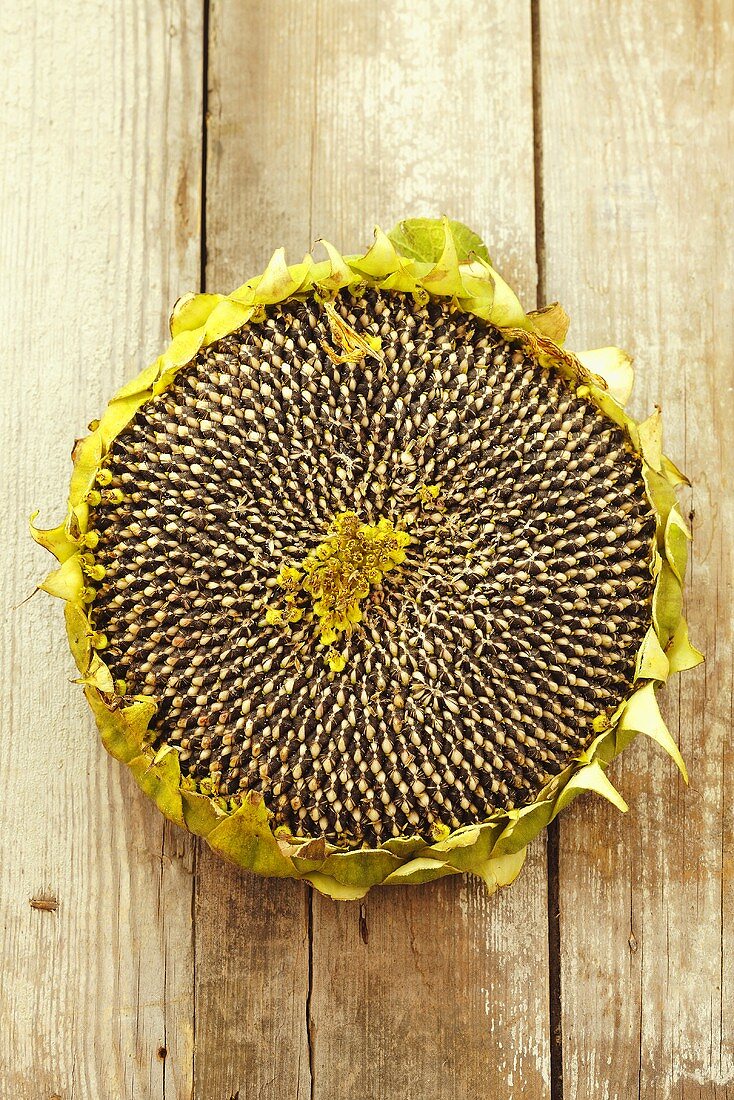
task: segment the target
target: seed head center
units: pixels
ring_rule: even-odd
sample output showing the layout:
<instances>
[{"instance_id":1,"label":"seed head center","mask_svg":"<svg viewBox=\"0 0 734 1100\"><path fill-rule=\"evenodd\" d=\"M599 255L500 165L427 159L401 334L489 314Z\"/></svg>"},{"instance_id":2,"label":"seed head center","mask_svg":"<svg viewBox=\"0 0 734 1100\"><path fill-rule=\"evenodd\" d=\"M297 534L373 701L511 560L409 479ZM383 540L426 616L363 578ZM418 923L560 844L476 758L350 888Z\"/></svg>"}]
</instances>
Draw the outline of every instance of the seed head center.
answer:
<instances>
[{"instance_id":1,"label":"seed head center","mask_svg":"<svg viewBox=\"0 0 734 1100\"><path fill-rule=\"evenodd\" d=\"M331 647L341 635L348 635L356 624L363 619L361 604L372 588L380 584L385 573L405 561L405 547L411 542L407 532L395 528L389 520L382 518L374 525L361 522L356 513L345 511L336 516L325 539L296 566L282 566L276 580L280 593L279 606L269 607L266 613L266 623L285 625L299 621L306 614L313 618L320 645L327 646L327 658L332 671L339 671L345 667L346 658Z\"/></svg>"}]
</instances>

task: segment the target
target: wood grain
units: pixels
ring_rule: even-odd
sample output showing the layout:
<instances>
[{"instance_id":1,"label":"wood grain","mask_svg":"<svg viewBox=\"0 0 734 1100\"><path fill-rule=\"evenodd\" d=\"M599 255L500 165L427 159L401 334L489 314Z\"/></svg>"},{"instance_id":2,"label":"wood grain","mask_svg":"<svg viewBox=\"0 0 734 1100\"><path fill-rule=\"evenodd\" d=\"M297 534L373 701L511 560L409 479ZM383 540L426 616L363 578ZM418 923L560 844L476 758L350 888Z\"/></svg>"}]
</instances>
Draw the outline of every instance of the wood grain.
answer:
<instances>
[{"instance_id":1,"label":"wood grain","mask_svg":"<svg viewBox=\"0 0 734 1100\"><path fill-rule=\"evenodd\" d=\"M321 234L350 251L368 243L376 221L388 228L401 217L449 212L485 233L506 273L531 303L536 291L530 14L489 7L478 17L473 3L427 4L421 19L413 4L276 2L267 6L213 4L211 11L207 217L208 289L227 289L262 267L275 246L284 242L292 259L299 258ZM365 903L340 906L314 895L309 929L301 886L251 881L202 852L197 901L197 1097L310 1095L319 1100L351 1094L392 1100L419 1092L432 1098L492 1095L510 1083L516 1097L543 1097L549 1062L545 854L540 842L514 890L489 901L480 885L454 881L419 890L372 891ZM231 953L231 943L248 945L244 956Z\"/></svg>"},{"instance_id":2,"label":"wood grain","mask_svg":"<svg viewBox=\"0 0 734 1100\"><path fill-rule=\"evenodd\" d=\"M690 767L688 789L652 743L636 744L614 766L613 776L632 806L626 818L592 799L581 800L560 819L561 957L548 959L546 844L537 841L519 881L495 899L458 877L421 888L373 890L362 903L336 905L296 883L252 879L165 823L99 743L67 655L60 605L41 595L23 603L50 562L27 538L24 518L38 506L42 521L56 522L67 491L70 445L119 384L158 353L171 301L199 285L204 36L203 0L148 0L119 6L81 0L71 7L20 0L3 13L0 72L5 142L0 172L0 306L7 344L0 360L3 523L0 527L0 679L6 688L0 720L0 1093L21 1100L306 1100L511 1097L532 1100L730 1100L734 1095L734 851L732 702L732 493L721 470L730 453L734 418L731 191L734 0L515 4L397 0L210 0L206 180L206 286L226 290L263 267L276 244L298 259L322 235L349 250L368 243L373 223L447 211L483 234L500 269L532 305L538 276L545 299L559 298L572 314L571 347L619 343L637 356L636 415L662 402L668 451L690 473L694 538L688 605L692 633L708 663L664 692L665 711ZM561 975L562 1079L550 1088L549 962ZM544 171L535 180L534 138Z\"/></svg>"},{"instance_id":3,"label":"wood grain","mask_svg":"<svg viewBox=\"0 0 734 1100\"><path fill-rule=\"evenodd\" d=\"M692 636L707 654L707 664L663 692L665 713L688 763L692 781L688 789L652 743L636 744L614 767L613 777L632 807L626 817L587 798L562 818L560 863L565 1100L590 1097L717 1100L734 1095L734 970L731 953L734 928L734 816L731 811L732 591L731 536L734 513L730 475L733 405L731 197L734 5L730 2L614 5L552 0L541 5L542 125L544 175L545 281L550 297L559 296L573 317L573 347L617 342L635 355L639 374L632 412L642 416L658 401L663 407L667 451L690 475L694 488L683 497L694 515L694 541L687 604Z\"/></svg>"},{"instance_id":4,"label":"wood grain","mask_svg":"<svg viewBox=\"0 0 734 1100\"><path fill-rule=\"evenodd\" d=\"M201 31L200 3L40 5L23 0L3 9L0 67L5 151L0 165L0 306L3 332L1 437L3 441L0 603L2 607L0 673L5 690L0 718L0 1095L18 1100L191 1097L192 1044L191 846L183 834L170 835L159 814L100 745L68 653L61 604L41 595L20 606L52 561L28 539L26 517L36 508L50 525L62 518L68 486L71 446L114 389L158 352L171 297L198 278ZM56 911L31 906L40 895L55 898Z\"/></svg>"},{"instance_id":5,"label":"wood grain","mask_svg":"<svg viewBox=\"0 0 734 1100\"><path fill-rule=\"evenodd\" d=\"M263 268L275 247L282 244L300 259L309 246L310 161L313 78L310 67L316 43L311 3L239 3L215 0L210 8L209 28L206 245L206 288L229 290ZM195 1100L268 1100L272 1097L310 1097L307 1007L309 992L309 896L303 883L255 878L224 863L202 843L197 864L195 981L196 989Z\"/></svg>"},{"instance_id":6,"label":"wood grain","mask_svg":"<svg viewBox=\"0 0 734 1100\"><path fill-rule=\"evenodd\" d=\"M374 223L390 228L400 217L451 214L483 234L497 263L530 305L536 291L531 50L529 9L463 2L417 6L409 2L323 5L318 22L312 173L312 222L315 232L353 249L367 243ZM478 881L448 880L423 889L372 890L363 903L339 907L316 895L313 900L313 990L310 1005L315 1099L336 1100L349 1093L390 1100L419 1094L435 1099L482 1096L543 1097L549 1073L549 1033L545 853L542 839L512 890L491 899Z\"/></svg>"}]
</instances>

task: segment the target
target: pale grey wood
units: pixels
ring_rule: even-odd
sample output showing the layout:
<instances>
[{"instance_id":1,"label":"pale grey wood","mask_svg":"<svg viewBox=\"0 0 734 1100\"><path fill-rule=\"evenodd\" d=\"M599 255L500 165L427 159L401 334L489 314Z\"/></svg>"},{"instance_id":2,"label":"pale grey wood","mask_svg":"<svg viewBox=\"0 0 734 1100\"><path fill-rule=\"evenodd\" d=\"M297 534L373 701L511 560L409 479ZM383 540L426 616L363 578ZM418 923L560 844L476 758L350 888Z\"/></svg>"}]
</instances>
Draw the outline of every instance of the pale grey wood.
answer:
<instances>
[{"instance_id":1,"label":"pale grey wood","mask_svg":"<svg viewBox=\"0 0 734 1100\"><path fill-rule=\"evenodd\" d=\"M311 171L313 232L352 252L368 245L375 222L388 229L401 217L451 215L481 232L496 263L531 308L536 294L531 28L529 6L469 3L341 2L319 8ZM347 1092L393 1100L418 1094L435 1100L481 1096L543 1097L547 1091L550 1058L545 838L539 839L519 880L507 892L490 899L479 881L448 880L429 887L373 890L362 903L337 908L328 900L314 896L313 947L313 991L310 1006L316 1100L340 1100Z\"/></svg>"},{"instance_id":2,"label":"pale grey wood","mask_svg":"<svg viewBox=\"0 0 734 1100\"><path fill-rule=\"evenodd\" d=\"M335 906L314 897L313 991L310 1016L314 1055L315 1098L360 1095L396 1100L419 1095L450 1098L510 1096L541 1100L549 1095L548 941L545 920L546 864L543 840L534 843L522 874L512 887L490 898L482 884L472 879L448 879L421 887L384 888L371 891L363 902Z\"/></svg>"},{"instance_id":3,"label":"pale grey wood","mask_svg":"<svg viewBox=\"0 0 734 1100\"><path fill-rule=\"evenodd\" d=\"M57 1096L69 1100L187 1099L191 1094L193 988L191 931L192 847L184 834L173 834L123 769L102 750L68 654L61 604L42 594L23 604L53 562L28 539L26 517L37 507L50 526L62 518L69 479L71 446L120 383L158 353L170 302L182 289L195 287L198 279L201 104L201 3L179 0L147 4L40 4L22 0L3 8L0 67L4 138L0 177L0 306L3 336L0 438L3 442L0 596L2 641L0 675L4 687L0 730L0 1095L25 1100ZM29 899L52 898L56 910L32 908Z\"/></svg>"},{"instance_id":4,"label":"pale grey wood","mask_svg":"<svg viewBox=\"0 0 734 1100\"><path fill-rule=\"evenodd\" d=\"M376 221L388 229L399 217L451 213L484 233L502 268L532 306L536 284L530 10L459 3L277 3L234 5L214 1L211 12L207 203L208 289L228 289L263 267L274 247L283 244L294 262L322 235L349 252L368 244ZM315 895L311 904L311 983L308 971L308 928L303 887L293 883L269 883L236 873L202 850L197 907L197 1096L257 1097L358 1095L393 1100L414 1094L433 1098L504 1094L536 1098L547 1093L549 1046L545 852L541 840L513 891L488 900L481 885L457 880L431 887L371 892L363 906L334 904Z\"/></svg>"},{"instance_id":5,"label":"pale grey wood","mask_svg":"<svg viewBox=\"0 0 734 1100\"><path fill-rule=\"evenodd\" d=\"M207 250L206 289L228 291L263 269L274 248L284 243L299 260L309 246L310 157L313 84L311 64L316 42L312 3L213 0L210 12L206 236ZM196 1005L195 1100L267 1100L284 1097L310 1097L310 1079L306 1009L309 991L309 920L307 887L301 883L250 876L223 862L202 843L197 864L195 981Z\"/></svg>"},{"instance_id":6,"label":"pale grey wood","mask_svg":"<svg viewBox=\"0 0 734 1100\"><path fill-rule=\"evenodd\" d=\"M734 1094L734 967L732 963L734 828L732 808L732 499L730 471L734 392L731 290L733 281L731 188L734 7L731 2L592 4L548 0L540 12L545 232L545 280L549 297L559 297L573 317L571 347L618 343L635 355L639 374L631 411L641 417L659 401L664 415L666 449L694 481L682 500L696 515L687 605L693 638L707 653L707 664L662 692L667 719L688 763L692 782L686 789L670 762L650 743L638 743L615 764L611 775L632 807L625 818L608 806L584 798L562 819L560 864L565 1098L722 1100Z\"/></svg>"},{"instance_id":7,"label":"pale grey wood","mask_svg":"<svg viewBox=\"0 0 734 1100\"><path fill-rule=\"evenodd\" d=\"M2 490L2 682L7 686L0 740L0 1092L19 1097L191 1097L202 1098L306 1096L548 1096L549 1054L545 854L540 842L516 886L493 900L460 879L411 890L373 891L364 903L338 907L291 883L270 883L242 875L200 849L195 967L190 919L192 850L188 837L167 826L97 742L67 658L59 605L40 595L13 612L49 563L25 539L24 516L37 505L52 523L67 489L69 442L102 407L112 388L158 352L170 301L198 283L202 10L185 0L114 7L82 2L67 12L23 1L4 16L1 73L7 143L0 175L3 321ZM719 472L733 423L730 231L732 0L704 5L583 5L550 0L539 11L547 297L560 297L575 317L572 347L616 340L637 354L640 376L634 412L663 399L668 449L694 478L695 541L688 615L709 664L666 693L666 712L692 769L687 791L652 745L636 745L614 768L632 808L626 819L587 799L563 817L561 860L565 1097L723 1099L734 1090L732 927L731 560L732 496ZM536 284L529 12L525 5L285 2L214 3L211 12L208 288L225 290L260 268L281 242L295 259L323 234L348 250L367 243L373 222L445 210L482 232L503 270L531 304ZM193 991L195 981L198 1043L194 1067Z\"/></svg>"}]
</instances>

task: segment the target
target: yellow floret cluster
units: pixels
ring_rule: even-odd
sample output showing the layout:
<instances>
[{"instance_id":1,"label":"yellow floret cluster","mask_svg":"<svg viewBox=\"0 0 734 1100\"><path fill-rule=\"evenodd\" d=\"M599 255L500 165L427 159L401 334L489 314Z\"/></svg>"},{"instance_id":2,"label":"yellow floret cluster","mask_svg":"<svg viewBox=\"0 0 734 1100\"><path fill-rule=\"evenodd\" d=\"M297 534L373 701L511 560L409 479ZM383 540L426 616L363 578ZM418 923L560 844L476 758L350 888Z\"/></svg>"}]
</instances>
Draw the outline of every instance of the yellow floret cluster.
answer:
<instances>
[{"instance_id":1,"label":"yellow floret cluster","mask_svg":"<svg viewBox=\"0 0 734 1100\"><path fill-rule=\"evenodd\" d=\"M303 559L299 566L283 566L275 580L284 594L284 607L267 609L266 623L285 625L299 621L305 613L301 601L305 592L311 599L310 613L316 617L320 644L329 647L327 658L332 671L341 671L347 662L344 656L331 648L340 635L350 632L354 625L362 620L361 602L369 595L370 589L381 583L384 574L403 562L410 537L405 531L396 529L390 521L383 518L375 525L362 523L355 513L346 511L336 516L325 540Z\"/></svg>"}]
</instances>

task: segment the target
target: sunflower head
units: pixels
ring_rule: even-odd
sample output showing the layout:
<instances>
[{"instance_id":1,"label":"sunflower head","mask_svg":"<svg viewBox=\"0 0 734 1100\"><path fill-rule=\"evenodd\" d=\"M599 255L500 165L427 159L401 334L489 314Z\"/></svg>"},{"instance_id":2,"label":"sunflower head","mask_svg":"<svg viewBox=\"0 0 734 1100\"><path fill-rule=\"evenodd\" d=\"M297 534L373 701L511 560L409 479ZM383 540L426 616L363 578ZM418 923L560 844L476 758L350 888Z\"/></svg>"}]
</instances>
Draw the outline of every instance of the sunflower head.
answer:
<instances>
[{"instance_id":1,"label":"sunflower head","mask_svg":"<svg viewBox=\"0 0 734 1100\"><path fill-rule=\"evenodd\" d=\"M188 295L173 308L170 348L116 395L76 449L67 515L57 528L31 532L60 562L41 587L66 601L67 634L104 742L169 818L203 837L225 857L263 874L304 878L334 898L357 898L375 883L421 882L469 870L493 888L513 880L529 842L578 792L592 789L625 809L604 768L638 731L648 733L686 769L658 711L655 689L669 674L699 663L680 611L689 535L674 494L683 477L662 451L659 413L638 424L624 410L632 379L629 357L612 347L574 355L564 347L568 318L558 304L528 314L493 266L480 238L457 222L405 221L361 255L344 257L326 242L327 259L288 266L279 249L264 273L228 295Z\"/></svg>"}]
</instances>

